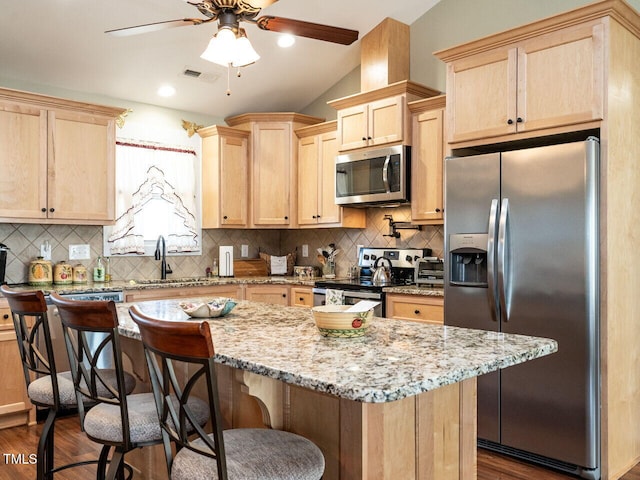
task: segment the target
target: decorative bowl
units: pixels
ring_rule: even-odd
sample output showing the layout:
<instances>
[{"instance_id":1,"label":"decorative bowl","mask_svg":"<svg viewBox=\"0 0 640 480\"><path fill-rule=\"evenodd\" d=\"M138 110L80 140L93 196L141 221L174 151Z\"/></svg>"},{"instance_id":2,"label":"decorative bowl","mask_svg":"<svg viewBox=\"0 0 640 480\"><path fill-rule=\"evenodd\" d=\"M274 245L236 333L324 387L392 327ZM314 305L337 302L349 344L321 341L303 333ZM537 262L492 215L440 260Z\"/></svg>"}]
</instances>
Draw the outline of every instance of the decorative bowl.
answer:
<instances>
[{"instance_id":1,"label":"decorative bowl","mask_svg":"<svg viewBox=\"0 0 640 480\"><path fill-rule=\"evenodd\" d=\"M220 317L226 315L235 307L236 303L234 300L224 297L217 297L207 302L194 303L188 302L180 302L179 305L185 313L194 318L209 318Z\"/></svg>"},{"instance_id":2,"label":"decorative bowl","mask_svg":"<svg viewBox=\"0 0 640 480\"><path fill-rule=\"evenodd\" d=\"M347 312L351 305L325 305L312 308L313 316L317 327L321 335L329 337L350 338L363 336L370 325L373 314L373 309L363 312Z\"/></svg>"}]
</instances>

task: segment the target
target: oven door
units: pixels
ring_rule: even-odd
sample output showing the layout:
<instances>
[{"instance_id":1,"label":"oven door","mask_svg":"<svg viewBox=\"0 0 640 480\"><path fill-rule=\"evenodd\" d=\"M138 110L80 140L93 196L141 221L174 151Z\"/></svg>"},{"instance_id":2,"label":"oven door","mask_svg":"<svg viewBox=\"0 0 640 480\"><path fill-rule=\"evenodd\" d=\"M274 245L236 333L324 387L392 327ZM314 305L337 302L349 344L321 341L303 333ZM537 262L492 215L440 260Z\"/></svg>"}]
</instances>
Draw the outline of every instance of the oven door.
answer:
<instances>
[{"instance_id":1,"label":"oven door","mask_svg":"<svg viewBox=\"0 0 640 480\"><path fill-rule=\"evenodd\" d=\"M354 291L348 290L344 290L344 305L353 305L362 300L369 300L381 302L374 309L374 316L379 317L384 317L385 313L384 302L384 293L373 292L362 290ZM313 289L314 299L314 306L326 305L326 289L317 287Z\"/></svg>"}]
</instances>

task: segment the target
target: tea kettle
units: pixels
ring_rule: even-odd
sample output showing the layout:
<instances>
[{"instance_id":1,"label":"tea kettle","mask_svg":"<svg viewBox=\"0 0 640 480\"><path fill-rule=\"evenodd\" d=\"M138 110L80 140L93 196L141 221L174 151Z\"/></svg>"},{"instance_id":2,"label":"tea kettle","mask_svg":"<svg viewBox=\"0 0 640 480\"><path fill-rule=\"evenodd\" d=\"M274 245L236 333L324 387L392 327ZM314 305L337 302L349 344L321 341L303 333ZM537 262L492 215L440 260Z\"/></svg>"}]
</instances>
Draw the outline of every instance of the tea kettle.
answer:
<instances>
[{"instance_id":1,"label":"tea kettle","mask_svg":"<svg viewBox=\"0 0 640 480\"><path fill-rule=\"evenodd\" d=\"M377 258L374 264L374 274L372 280L374 285L383 285L389 283L391 280L391 272L392 264L390 259L386 257L382 256ZM389 264L389 268L382 264L378 265L382 260L386 260Z\"/></svg>"}]
</instances>

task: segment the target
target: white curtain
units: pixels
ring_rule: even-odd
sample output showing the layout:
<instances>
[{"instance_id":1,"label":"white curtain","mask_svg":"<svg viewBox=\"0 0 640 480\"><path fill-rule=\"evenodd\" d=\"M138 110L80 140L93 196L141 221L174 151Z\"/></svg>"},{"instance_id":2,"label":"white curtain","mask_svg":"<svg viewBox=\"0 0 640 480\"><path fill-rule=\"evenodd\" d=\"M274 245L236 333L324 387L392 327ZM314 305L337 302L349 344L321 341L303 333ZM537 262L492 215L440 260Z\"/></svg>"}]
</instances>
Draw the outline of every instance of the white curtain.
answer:
<instances>
[{"instance_id":1,"label":"white curtain","mask_svg":"<svg viewBox=\"0 0 640 480\"><path fill-rule=\"evenodd\" d=\"M118 140L116 147L116 223L107 239L112 254L145 253L144 240L156 240L158 235L165 235L168 252L185 252L200 251L200 237L196 215L197 186L196 175L197 158L193 150Z\"/></svg>"}]
</instances>

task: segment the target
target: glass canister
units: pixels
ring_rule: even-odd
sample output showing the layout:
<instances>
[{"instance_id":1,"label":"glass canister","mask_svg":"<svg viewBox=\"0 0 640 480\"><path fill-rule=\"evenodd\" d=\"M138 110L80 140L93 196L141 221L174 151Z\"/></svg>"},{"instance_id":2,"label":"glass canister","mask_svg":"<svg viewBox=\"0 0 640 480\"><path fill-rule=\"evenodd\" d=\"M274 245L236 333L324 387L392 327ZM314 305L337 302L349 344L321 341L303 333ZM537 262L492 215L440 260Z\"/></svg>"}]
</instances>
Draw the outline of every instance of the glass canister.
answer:
<instances>
[{"instance_id":1,"label":"glass canister","mask_svg":"<svg viewBox=\"0 0 640 480\"><path fill-rule=\"evenodd\" d=\"M73 269L71 265L66 262L67 261L62 260L54 265L53 272L53 283L56 284L63 284L61 285L70 284L73 282Z\"/></svg>"},{"instance_id":2,"label":"glass canister","mask_svg":"<svg viewBox=\"0 0 640 480\"><path fill-rule=\"evenodd\" d=\"M53 280L52 265L51 261L47 260L40 256L30 262L29 269L28 280L29 284L35 286L51 284Z\"/></svg>"},{"instance_id":3,"label":"glass canister","mask_svg":"<svg viewBox=\"0 0 640 480\"><path fill-rule=\"evenodd\" d=\"M86 267L82 264L78 264L73 267L73 284L86 284L88 280L88 276Z\"/></svg>"},{"instance_id":4,"label":"glass canister","mask_svg":"<svg viewBox=\"0 0 640 480\"><path fill-rule=\"evenodd\" d=\"M97 264L96 265L93 269L93 281L96 282L104 282L105 280L105 271L104 267L102 263L102 258L99 256L97 260Z\"/></svg>"}]
</instances>

